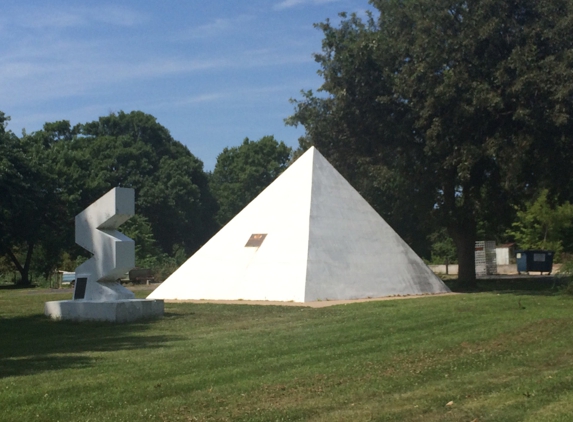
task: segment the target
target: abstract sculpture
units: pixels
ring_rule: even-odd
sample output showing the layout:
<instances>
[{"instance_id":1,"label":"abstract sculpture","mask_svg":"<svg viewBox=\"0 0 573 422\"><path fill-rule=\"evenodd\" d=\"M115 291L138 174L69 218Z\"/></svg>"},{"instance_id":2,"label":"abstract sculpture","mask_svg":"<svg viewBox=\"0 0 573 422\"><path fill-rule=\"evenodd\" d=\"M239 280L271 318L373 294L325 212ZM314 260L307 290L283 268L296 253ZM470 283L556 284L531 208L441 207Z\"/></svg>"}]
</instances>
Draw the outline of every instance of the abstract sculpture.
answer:
<instances>
[{"instance_id":1,"label":"abstract sculpture","mask_svg":"<svg viewBox=\"0 0 573 422\"><path fill-rule=\"evenodd\" d=\"M92 258L76 268L76 280L74 294L74 299L82 299L98 301L125 299L134 299L134 294L123 286L117 281L135 266L135 250L134 241L116 229L134 215L134 190L127 188L114 188L75 217L75 239L77 244L94 254Z\"/></svg>"},{"instance_id":2,"label":"abstract sculpture","mask_svg":"<svg viewBox=\"0 0 573 422\"><path fill-rule=\"evenodd\" d=\"M135 252L134 241L116 229L134 214L135 197L133 188L114 188L75 217L76 243L93 253L93 257L76 268L76 278L74 292L74 300L45 302L45 314L53 319L110 321L115 322L127 322L142 318L156 317L163 315L163 300L154 300L136 299L133 293L121 285L118 280L135 266Z\"/></svg>"}]
</instances>

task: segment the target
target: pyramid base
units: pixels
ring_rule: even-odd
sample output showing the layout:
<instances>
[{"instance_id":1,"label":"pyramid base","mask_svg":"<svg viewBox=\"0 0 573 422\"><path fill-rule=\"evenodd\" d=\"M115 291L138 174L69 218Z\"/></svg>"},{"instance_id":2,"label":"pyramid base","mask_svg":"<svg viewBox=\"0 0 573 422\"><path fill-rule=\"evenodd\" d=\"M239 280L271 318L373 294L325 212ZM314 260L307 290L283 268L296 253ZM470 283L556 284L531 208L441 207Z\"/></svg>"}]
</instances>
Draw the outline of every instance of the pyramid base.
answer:
<instances>
[{"instance_id":1,"label":"pyramid base","mask_svg":"<svg viewBox=\"0 0 573 422\"><path fill-rule=\"evenodd\" d=\"M104 302L98 301L75 300L57 301L46 302L44 311L45 315L55 320L86 321L103 321L119 323L123 323L130 322L141 319L148 319L161 317L164 313L164 300L132 299L109 301Z\"/></svg>"}]
</instances>

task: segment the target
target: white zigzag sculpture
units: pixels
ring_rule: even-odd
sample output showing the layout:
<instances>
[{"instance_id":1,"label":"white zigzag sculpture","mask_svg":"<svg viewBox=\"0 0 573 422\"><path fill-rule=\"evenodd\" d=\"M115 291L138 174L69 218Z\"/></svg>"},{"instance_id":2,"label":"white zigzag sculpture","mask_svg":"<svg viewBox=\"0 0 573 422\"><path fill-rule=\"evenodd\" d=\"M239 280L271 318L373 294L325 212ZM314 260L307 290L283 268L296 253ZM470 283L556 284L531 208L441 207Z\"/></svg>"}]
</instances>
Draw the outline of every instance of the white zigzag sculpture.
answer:
<instances>
[{"instance_id":1,"label":"white zigzag sculpture","mask_svg":"<svg viewBox=\"0 0 573 422\"><path fill-rule=\"evenodd\" d=\"M116 230L134 214L135 193L133 189L125 188L114 188L75 217L76 243L93 253L93 257L76 268L76 279L74 293L74 300L52 301L45 303L44 314L56 320L127 322L145 318L154 318L162 316L164 312L164 304L162 300L135 299L135 295L117 281L135 266L135 252L134 241Z\"/></svg>"},{"instance_id":2,"label":"white zigzag sculpture","mask_svg":"<svg viewBox=\"0 0 573 422\"><path fill-rule=\"evenodd\" d=\"M75 217L75 239L77 244L94 254L92 258L76 268L76 280L74 294L74 300L104 301L130 299L135 297L133 293L121 285L117 280L123 276L135 266L135 250L134 241L117 230L118 227L134 215L135 194L132 188L114 188Z\"/></svg>"}]
</instances>

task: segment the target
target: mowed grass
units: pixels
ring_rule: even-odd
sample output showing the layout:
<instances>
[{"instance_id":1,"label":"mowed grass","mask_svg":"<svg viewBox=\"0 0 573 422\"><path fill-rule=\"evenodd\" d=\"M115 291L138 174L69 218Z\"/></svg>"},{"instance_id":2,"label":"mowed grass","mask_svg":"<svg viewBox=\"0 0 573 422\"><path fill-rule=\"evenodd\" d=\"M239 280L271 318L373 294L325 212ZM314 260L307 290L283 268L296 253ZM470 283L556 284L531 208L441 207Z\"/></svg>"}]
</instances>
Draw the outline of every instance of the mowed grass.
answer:
<instances>
[{"instance_id":1,"label":"mowed grass","mask_svg":"<svg viewBox=\"0 0 573 422\"><path fill-rule=\"evenodd\" d=\"M125 324L52 322L43 316L43 302L70 298L70 294L48 294L38 290L0 290L0 421L297 421L573 421L573 297L542 292L480 293L351 304L317 309L294 307L200 304L166 304L166 316L159 320ZM140 298L149 292L138 292Z\"/></svg>"}]
</instances>

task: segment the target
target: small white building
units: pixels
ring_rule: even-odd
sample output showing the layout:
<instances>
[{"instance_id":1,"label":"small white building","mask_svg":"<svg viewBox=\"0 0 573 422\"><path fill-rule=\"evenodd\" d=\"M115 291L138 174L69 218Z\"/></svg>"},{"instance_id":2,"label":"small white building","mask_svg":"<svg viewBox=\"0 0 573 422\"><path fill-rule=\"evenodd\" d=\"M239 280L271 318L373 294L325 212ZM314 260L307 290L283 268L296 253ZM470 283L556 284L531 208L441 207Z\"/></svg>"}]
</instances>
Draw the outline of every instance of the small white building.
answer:
<instances>
[{"instance_id":1,"label":"small white building","mask_svg":"<svg viewBox=\"0 0 573 422\"><path fill-rule=\"evenodd\" d=\"M515 262L515 243L507 243L509 244L504 244L496 246L496 260L498 265L509 265Z\"/></svg>"}]
</instances>

